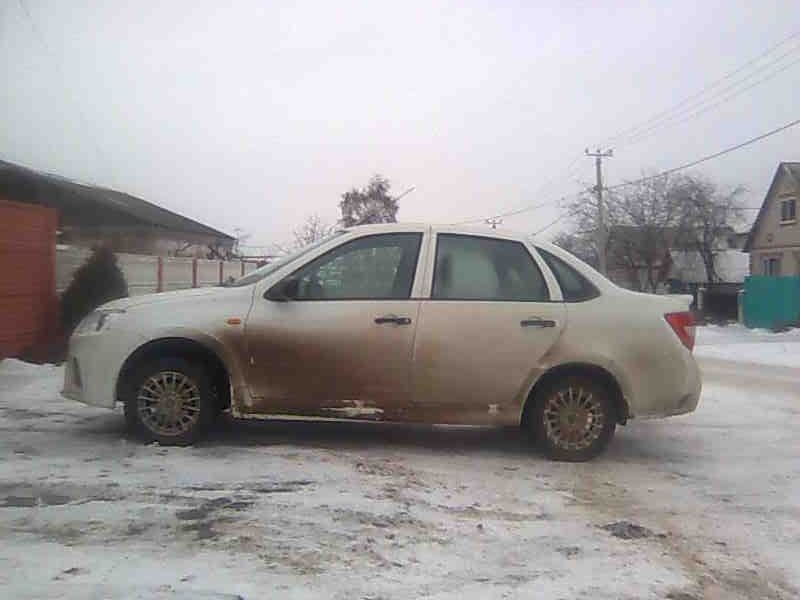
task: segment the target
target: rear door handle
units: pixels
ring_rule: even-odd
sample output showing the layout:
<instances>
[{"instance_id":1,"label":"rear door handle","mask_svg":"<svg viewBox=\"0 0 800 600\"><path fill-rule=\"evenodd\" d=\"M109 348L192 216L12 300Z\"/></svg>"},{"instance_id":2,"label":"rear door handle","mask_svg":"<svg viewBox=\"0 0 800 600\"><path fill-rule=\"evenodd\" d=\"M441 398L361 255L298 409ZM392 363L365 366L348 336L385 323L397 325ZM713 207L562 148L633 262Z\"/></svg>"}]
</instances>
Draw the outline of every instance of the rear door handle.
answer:
<instances>
[{"instance_id":1,"label":"rear door handle","mask_svg":"<svg viewBox=\"0 0 800 600\"><path fill-rule=\"evenodd\" d=\"M531 318L520 321L520 327L526 327L551 328L556 326L556 321L533 317Z\"/></svg>"},{"instance_id":2,"label":"rear door handle","mask_svg":"<svg viewBox=\"0 0 800 600\"><path fill-rule=\"evenodd\" d=\"M388 323L399 325L410 325L412 321L410 318L393 315L383 315L385 316L376 317L373 321L377 324L390 324Z\"/></svg>"}]
</instances>

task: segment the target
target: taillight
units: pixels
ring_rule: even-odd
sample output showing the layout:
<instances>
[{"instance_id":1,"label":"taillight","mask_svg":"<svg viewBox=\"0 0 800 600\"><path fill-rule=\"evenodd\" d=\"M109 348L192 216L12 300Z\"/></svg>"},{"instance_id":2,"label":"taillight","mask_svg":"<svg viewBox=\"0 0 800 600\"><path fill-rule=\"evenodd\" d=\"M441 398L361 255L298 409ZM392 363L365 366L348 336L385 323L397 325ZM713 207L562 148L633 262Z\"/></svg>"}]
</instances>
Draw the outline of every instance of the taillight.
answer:
<instances>
[{"instance_id":1,"label":"taillight","mask_svg":"<svg viewBox=\"0 0 800 600\"><path fill-rule=\"evenodd\" d=\"M664 317L683 344L692 352L695 342L695 329L694 320L691 312L684 312L666 313Z\"/></svg>"}]
</instances>

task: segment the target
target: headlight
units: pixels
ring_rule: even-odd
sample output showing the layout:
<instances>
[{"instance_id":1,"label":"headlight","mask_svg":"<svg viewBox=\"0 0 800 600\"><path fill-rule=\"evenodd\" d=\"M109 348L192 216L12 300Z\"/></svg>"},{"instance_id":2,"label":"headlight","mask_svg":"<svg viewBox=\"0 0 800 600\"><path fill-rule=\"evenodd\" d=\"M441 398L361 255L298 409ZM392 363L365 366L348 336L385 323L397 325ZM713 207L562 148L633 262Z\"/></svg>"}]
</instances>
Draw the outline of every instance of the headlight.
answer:
<instances>
[{"instance_id":1,"label":"headlight","mask_svg":"<svg viewBox=\"0 0 800 600\"><path fill-rule=\"evenodd\" d=\"M101 309L96 310L91 313L81 321L75 330L75 335L81 335L99 332L107 328L112 320L126 311L119 309Z\"/></svg>"}]
</instances>

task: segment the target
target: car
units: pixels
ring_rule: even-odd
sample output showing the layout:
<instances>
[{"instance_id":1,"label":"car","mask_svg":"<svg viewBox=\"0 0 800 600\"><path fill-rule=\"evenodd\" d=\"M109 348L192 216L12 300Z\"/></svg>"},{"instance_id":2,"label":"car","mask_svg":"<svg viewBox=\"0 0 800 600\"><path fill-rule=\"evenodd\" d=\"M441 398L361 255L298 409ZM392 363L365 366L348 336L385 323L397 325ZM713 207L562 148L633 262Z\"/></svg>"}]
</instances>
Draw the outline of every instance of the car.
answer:
<instances>
[{"instance_id":1,"label":"car","mask_svg":"<svg viewBox=\"0 0 800 600\"><path fill-rule=\"evenodd\" d=\"M564 250L525 235L487 228L394 224L347 227L295 253L275 261L224 287L194 289L121 299L101 306L81 322L70 338L63 396L108 409L121 402L128 426L152 442L183 445L199 440L224 410L239 418L303 417L522 427L553 460L586 461L604 451L618 426L633 418L665 417L694 411L699 401L702 380L692 355L694 332L689 296L651 295L624 290Z\"/></svg>"}]
</instances>

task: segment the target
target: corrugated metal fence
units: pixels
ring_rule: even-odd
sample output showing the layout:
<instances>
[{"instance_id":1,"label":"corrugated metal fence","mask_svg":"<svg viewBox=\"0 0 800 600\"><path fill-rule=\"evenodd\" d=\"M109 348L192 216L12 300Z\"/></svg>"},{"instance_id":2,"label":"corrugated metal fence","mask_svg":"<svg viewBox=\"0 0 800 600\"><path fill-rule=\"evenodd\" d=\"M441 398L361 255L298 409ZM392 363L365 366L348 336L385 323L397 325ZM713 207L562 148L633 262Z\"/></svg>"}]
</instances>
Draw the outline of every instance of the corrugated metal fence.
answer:
<instances>
[{"instance_id":1,"label":"corrugated metal fence","mask_svg":"<svg viewBox=\"0 0 800 600\"><path fill-rule=\"evenodd\" d=\"M745 279L743 303L745 326L771 329L793 324L800 323L800 277L796 276L779 277L765 276L750 276Z\"/></svg>"},{"instance_id":2,"label":"corrugated metal fence","mask_svg":"<svg viewBox=\"0 0 800 600\"><path fill-rule=\"evenodd\" d=\"M258 266L252 261L226 261L197 259L178 257L160 257L144 255L118 253L116 259L126 278L130 297L151 293L198 287L216 286L232 278L237 278L254 270ZM74 273L89 257L91 251L87 249L58 247L56 251L56 287L59 295L65 290L71 281Z\"/></svg>"},{"instance_id":3,"label":"corrugated metal fence","mask_svg":"<svg viewBox=\"0 0 800 600\"><path fill-rule=\"evenodd\" d=\"M57 302L53 288L53 254L56 235L57 213L49 208L0 200L0 360L7 356L14 356L44 342L57 328Z\"/></svg>"}]
</instances>

